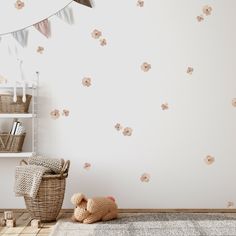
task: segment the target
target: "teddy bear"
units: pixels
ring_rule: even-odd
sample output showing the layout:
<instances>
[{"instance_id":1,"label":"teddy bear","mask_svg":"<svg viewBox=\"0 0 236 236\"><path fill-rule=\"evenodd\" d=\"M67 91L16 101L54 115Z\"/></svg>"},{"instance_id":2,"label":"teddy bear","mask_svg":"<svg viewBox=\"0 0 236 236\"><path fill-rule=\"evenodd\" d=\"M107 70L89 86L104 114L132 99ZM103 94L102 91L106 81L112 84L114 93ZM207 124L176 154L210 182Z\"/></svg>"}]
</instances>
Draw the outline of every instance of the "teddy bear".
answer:
<instances>
[{"instance_id":1,"label":"teddy bear","mask_svg":"<svg viewBox=\"0 0 236 236\"><path fill-rule=\"evenodd\" d=\"M83 223L88 224L94 223L98 221L106 221L111 220L117 218L118 214L118 208L114 198L112 197L101 197L87 198L84 194L80 193L77 193L72 196L71 201L74 206L75 206L74 213L72 219L79 222Z\"/></svg>"}]
</instances>

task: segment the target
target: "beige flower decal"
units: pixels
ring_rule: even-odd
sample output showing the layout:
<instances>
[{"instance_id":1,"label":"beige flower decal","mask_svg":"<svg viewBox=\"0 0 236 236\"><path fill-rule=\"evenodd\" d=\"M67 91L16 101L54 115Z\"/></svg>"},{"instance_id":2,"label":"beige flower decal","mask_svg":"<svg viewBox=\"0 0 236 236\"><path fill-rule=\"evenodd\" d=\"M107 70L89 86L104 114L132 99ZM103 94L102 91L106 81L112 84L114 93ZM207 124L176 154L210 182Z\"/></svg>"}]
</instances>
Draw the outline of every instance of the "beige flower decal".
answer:
<instances>
[{"instance_id":1,"label":"beige flower decal","mask_svg":"<svg viewBox=\"0 0 236 236\"><path fill-rule=\"evenodd\" d=\"M122 130L122 128L121 124L117 123L115 126L115 129L118 131Z\"/></svg>"},{"instance_id":2,"label":"beige flower decal","mask_svg":"<svg viewBox=\"0 0 236 236\"><path fill-rule=\"evenodd\" d=\"M37 51L38 53L42 54L44 50L44 48L40 46L38 46Z\"/></svg>"},{"instance_id":3,"label":"beige flower decal","mask_svg":"<svg viewBox=\"0 0 236 236\"><path fill-rule=\"evenodd\" d=\"M68 117L70 112L69 110L63 109L62 115L66 117Z\"/></svg>"},{"instance_id":4,"label":"beige flower decal","mask_svg":"<svg viewBox=\"0 0 236 236\"><path fill-rule=\"evenodd\" d=\"M200 22L204 20L204 19L203 15L200 15L196 17L197 21Z\"/></svg>"},{"instance_id":5,"label":"beige flower decal","mask_svg":"<svg viewBox=\"0 0 236 236\"><path fill-rule=\"evenodd\" d=\"M146 173L145 173L141 175L140 180L142 182L146 182L146 183L150 181L150 174Z\"/></svg>"},{"instance_id":6,"label":"beige flower decal","mask_svg":"<svg viewBox=\"0 0 236 236\"><path fill-rule=\"evenodd\" d=\"M0 84L2 84L7 83L7 79L1 75L0 76Z\"/></svg>"},{"instance_id":7,"label":"beige flower decal","mask_svg":"<svg viewBox=\"0 0 236 236\"><path fill-rule=\"evenodd\" d=\"M234 208L234 202L230 201L228 201L227 206L227 208Z\"/></svg>"},{"instance_id":8,"label":"beige flower decal","mask_svg":"<svg viewBox=\"0 0 236 236\"><path fill-rule=\"evenodd\" d=\"M215 159L215 158L209 155L208 154L204 160L207 165L210 165L214 163Z\"/></svg>"},{"instance_id":9,"label":"beige flower decal","mask_svg":"<svg viewBox=\"0 0 236 236\"><path fill-rule=\"evenodd\" d=\"M137 2L137 6L142 7L144 6L144 1L142 0L138 0Z\"/></svg>"},{"instance_id":10,"label":"beige flower decal","mask_svg":"<svg viewBox=\"0 0 236 236\"><path fill-rule=\"evenodd\" d=\"M169 108L169 107L168 103L163 103L161 106L162 110L168 110Z\"/></svg>"},{"instance_id":11,"label":"beige flower decal","mask_svg":"<svg viewBox=\"0 0 236 236\"><path fill-rule=\"evenodd\" d=\"M145 62L141 65L141 69L145 72L148 72L151 68L151 64L149 64L146 62Z\"/></svg>"},{"instance_id":12,"label":"beige flower decal","mask_svg":"<svg viewBox=\"0 0 236 236\"><path fill-rule=\"evenodd\" d=\"M105 38L101 39L100 40L100 45L102 46L106 46L107 44L107 42Z\"/></svg>"},{"instance_id":13,"label":"beige flower decal","mask_svg":"<svg viewBox=\"0 0 236 236\"><path fill-rule=\"evenodd\" d=\"M131 136L133 131L132 128L126 127L125 129L124 127L123 134L125 136Z\"/></svg>"},{"instance_id":14,"label":"beige flower decal","mask_svg":"<svg viewBox=\"0 0 236 236\"><path fill-rule=\"evenodd\" d=\"M187 74L192 75L194 70L192 67L188 67L187 70Z\"/></svg>"},{"instance_id":15,"label":"beige flower decal","mask_svg":"<svg viewBox=\"0 0 236 236\"><path fill-rule=\"evenodd\" d=\"M87 77L84 77L82 81L83 86L88 87L92 86L91 85L91 78Z\"/></svg>"},{"instance_id":16,"label":"beige flower decal","mask_svg":"<svg viewBox=\"0 0 236 236\"><path fill-rule=\"evenodd\" d=\"M236 98L232 99L232 104L235 108L236 106Z\"/></svg>"},{"instance_id":17,"label":"beige flower decal","mask_svg":"<svg viewBox=\"0 0 236 236\"><path fill-rule=\"evenodd\" d=\"M55 109L56 110L51 111L50 115L52 119L58 119L60 117L60 113L59 110Z\"/></svg>"},{"instance_id":18,"label":"beige flower decal","mask_svg":"<svg viewBox=\"0 0 236 236\"><path fill-rule=\"evenodd\" d=\"M24 6L25 5L23 1L19 0L17 0L15 3L15 8L19 9L19 10L23 8Z\"/></svg>"},{"instance_id":19,"label":"beige flower decal","mask_svg":"<svg viewBox=\"0 0 236 236\"><path fill-rule=\"evenodd\" d=\"M86 170L90 170L91 166L91 164L89 163L84 163L83 169L84 168Z\"/></svg>"},{"instance_id":20,"label":"beige flower decal","mask_svg":"<svg viewBox=\"0 0 236 236\"><path fill-rule=\"evenodd\" d=\"M207 16L211 15L212 9L212 7L208 5L204 5L206 6L203 6L202 10L205 15Z\"/></svg>"},{"instance_id":21,"label":"beige flower decal","mask_svg":"<svg viewBox=\"0 0 236 236\"><path fill-rule=\"evenodd\" d=\"M94 30L93 31L91 34L94 39L97 39L102 36L102 32L96 29Z\"/></svg>"}]
</instances>

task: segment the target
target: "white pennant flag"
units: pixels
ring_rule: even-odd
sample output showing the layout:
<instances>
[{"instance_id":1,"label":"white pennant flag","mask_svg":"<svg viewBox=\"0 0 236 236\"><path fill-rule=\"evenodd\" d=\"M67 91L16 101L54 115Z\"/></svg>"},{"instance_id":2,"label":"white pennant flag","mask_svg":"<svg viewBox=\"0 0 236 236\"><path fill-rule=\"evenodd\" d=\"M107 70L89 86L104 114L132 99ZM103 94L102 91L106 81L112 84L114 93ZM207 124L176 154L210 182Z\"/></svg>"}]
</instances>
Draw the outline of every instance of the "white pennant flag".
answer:
<instances>
[{"instance_id":1,"label":"white pennant flag","mask_svg":"<svg viewBox=\"0 0 236 236\"><path fill-rule=\"evenodd\" d=\"M65 8L55 14L59 17L59 18L69 24L73 24L74 22L73 12L72 8L68 7L65 7Z\"/></svg>"},{"instance_id":2,"label":"white pennant flag","mask_svg":"<svg viewBox=\"0 0 236 236\"><path fill-rule=\"evenodd\" d=\"M12 36L19 42L22 47L26 47L27 46L28 36L28 30L24 29L23 30L17 31L12 33Z\"/></svg>"}]
</instances>

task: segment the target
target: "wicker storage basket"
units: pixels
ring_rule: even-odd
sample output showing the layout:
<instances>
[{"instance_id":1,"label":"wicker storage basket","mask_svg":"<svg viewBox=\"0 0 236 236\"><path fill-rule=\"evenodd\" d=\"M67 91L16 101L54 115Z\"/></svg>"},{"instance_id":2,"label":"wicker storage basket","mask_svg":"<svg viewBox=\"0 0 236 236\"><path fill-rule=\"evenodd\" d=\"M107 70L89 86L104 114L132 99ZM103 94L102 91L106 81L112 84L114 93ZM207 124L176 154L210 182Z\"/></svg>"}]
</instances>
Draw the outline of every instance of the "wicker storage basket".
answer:
<instances>
[{"instance_id":1,"label":"wicker storage basket","mask_svg":"<svg viewBox=\"0 0 236 236\"><path fill-rule=\"evenodd\" d=\"M51 175L44 175L37 194L36 198L24 197L25 201L26 207L32 219L38 219L42 222L50 222L55 221L61 209L64 198L65 189L66 185L66 177L67 179L70 163L70 161L66 161L63 167L61 174ZM23 163L28 164L23 160L21 164Z\"/></svg>"},{"instance_id":2,"label":"wicker storage basket","mask_svg":"<svg viewBox=\"0 0 236 236\"><path fill-rule=\"evenodd\" d=\"M28 111L30 103L32 96L27 94L26 97L26 101L25 104L22 100L22 96L17 96L17 102L14 102L13 100L13 96L11 95L5 94L1 94L0 97L0 113L28 113Z\"/></svg>"},{"instance_id":3,"label":"wicker storage basket","mask_svg":"<svg viewBox=\"0 0 236 236\"><path fill-rule=\"evenodd\" d=\"M22 148L26 134L27 133L25 133L21 135L16 135L6 134L2 133L4 134L0 134L0 152L9 152L14 153L21 152L22 150Z\"/></svg>"}]
</instances>

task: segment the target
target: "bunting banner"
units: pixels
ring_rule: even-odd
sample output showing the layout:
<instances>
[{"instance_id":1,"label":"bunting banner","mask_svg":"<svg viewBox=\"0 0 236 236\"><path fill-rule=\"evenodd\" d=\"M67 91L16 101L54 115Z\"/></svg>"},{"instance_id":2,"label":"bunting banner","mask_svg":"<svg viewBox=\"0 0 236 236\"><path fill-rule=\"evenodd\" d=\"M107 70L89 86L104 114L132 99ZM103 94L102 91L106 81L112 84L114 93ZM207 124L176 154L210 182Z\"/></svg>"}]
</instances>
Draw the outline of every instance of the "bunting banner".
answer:
<instances>
[{"instance_id":1,"label":"bunting banner","mask_svg":"<svg viewBox=\"0 0 236 236\"><path fill-rule=\"evenodd\" d=\"M27 46L28 36L28 30L26 29L22 29L24 30L17 31L12 33L12 35L18 42L22 47L26 47Z\"/></svg>"},{"instance_id":2,"label":"bunting banner","mask_svg":"<svg viewBox=\"0 0 236 236\"><path fill-rule=\"evenodd\" d=\"M21 30L16 31L6 34L11 34L13 37L23 48L27 46L28 38L29 31L28 30L29 27L33 26L42 34L47 38L51 37L51 24L48 17L45 19ZM74 23L74 19L73 10L69 5L72 1L86 6L92 8L92 0L71 0L71 1L68 5L59 11L53 14L52 16L55 15L68 24L72 25ZM8 47L8 50L10 55L15 54L17 54L16 50L15 48L15 53ZM17 5L16 9L17 8L19 10L25 7L24 3L21 8ZM1 36L0 39L0 43L2 39L2 37Z\"/></svg>"},{"instance_id":3,"label":"bunting banner","mask_svg":"<svg viewBox=\"0 0 236 236\"><path fill-rule=\"evenodd\" d=\"M84 5L92 8L91 0L73 0L76 2L80 4L83 4Z\"/></svg>"},{"instance_id":4,"label":"bunting banner","mask_svg":"<svg viewBox=\"0 0 236 236\"><path fill-rule=\"evenodd\" d=\"M35 28L46 37L49 38L51 35L51 28L50 23L48 19L46 19L34 25Z\"/></svg>"},{"instance_id":5,"label":"bunting banner","mask_svg":"<svg viewBox=\"0 0 236 236\"><path fill-rule=\"evenodd\" d=\"M60 19L71 25L72 24L74 23L74 18L72 9L70 7L66 7L57 13L56 14Z\"/></svg>"}]
</instances>

